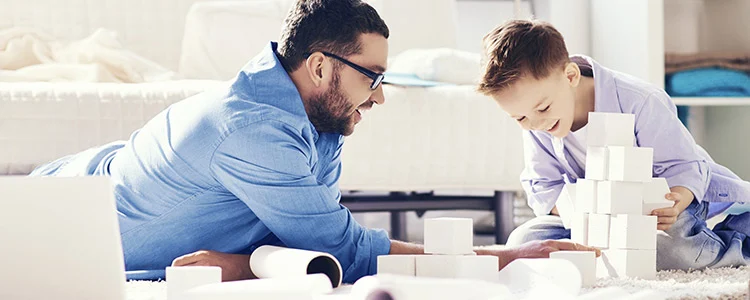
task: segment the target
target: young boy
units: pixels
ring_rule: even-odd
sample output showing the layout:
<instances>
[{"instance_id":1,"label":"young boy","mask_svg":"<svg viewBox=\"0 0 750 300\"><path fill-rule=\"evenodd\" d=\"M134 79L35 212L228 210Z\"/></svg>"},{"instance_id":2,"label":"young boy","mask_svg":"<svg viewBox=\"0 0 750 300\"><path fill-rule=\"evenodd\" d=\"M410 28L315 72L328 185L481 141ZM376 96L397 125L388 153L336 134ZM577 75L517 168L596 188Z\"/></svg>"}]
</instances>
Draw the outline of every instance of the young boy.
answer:
<instances>
[{"instance_id":1,"label":"young boy","mask_svg":"<svg viewBox=\"0 0 750 300\"><path fill-rule=\"evenodd\" d=\"M514 20L497 27L485 37L486 68L478 90L494 98L505 112L517 121L524 130L525 170L520 177L530 205L537 217L516 229L510 236L508 244L515 245L532 240L570 238L570 231L565 229L554 205L565 183L572 183L585 176L586 130L589 112L627 113L635 115L635 134L637 146L654 148L653 176L666 178L672 191L664 197L675 202L673 207L654 210L652 214L658 216L659 235L657 239L657 268L663 270L746 265L750 259L750 213L729 216L712 230L706 227L705 220L724 211L735 202L750 200L750 183L742 180L728 169L716 163L695 141L677 117L675 105L664 91L635 78L605 68L589 57L569 56L562 35L547 22Z\"/></svg>"}]
</instances>

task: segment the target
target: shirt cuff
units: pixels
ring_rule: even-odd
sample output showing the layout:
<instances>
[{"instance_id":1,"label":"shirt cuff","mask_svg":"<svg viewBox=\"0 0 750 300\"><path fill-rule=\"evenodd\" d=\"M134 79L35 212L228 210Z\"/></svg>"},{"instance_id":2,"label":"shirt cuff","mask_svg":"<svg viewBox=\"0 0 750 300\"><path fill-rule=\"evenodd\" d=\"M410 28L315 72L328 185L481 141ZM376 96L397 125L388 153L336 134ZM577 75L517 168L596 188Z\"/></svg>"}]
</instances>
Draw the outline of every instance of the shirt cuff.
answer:
<instances>
[{"instance_id":1,"label":"shirt cuff","mask_svg":"<svg viewBox=\"0 0 750 300\"><path fill-rule=\"evenodd\" d=\"M369 269L368 275L374 275L377 271L377 257L381 255L386 255L390 254L391 242L387 232L382 229L370 229L370 233L372 237L371 254L370 264Z\"/></svg>"}]
</instances>

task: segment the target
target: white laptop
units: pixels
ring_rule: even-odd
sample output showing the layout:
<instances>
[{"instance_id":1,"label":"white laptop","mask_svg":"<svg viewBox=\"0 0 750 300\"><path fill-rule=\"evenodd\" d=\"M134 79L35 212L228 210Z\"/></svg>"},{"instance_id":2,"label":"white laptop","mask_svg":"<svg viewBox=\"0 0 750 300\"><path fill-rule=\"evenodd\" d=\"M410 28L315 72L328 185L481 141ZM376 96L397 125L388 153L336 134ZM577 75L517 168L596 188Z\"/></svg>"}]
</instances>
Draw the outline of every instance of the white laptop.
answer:
<instances>
[{"instance_id":1,"label":"white laptop","mask_svg":"<svg viewBox=\"0 0 750 300\"><path fill-rule=\"evenodd\" d=\"M124 299L125 276L123 254L112 185L106 177L0 177L0 299L24 300L29 299Z\"/></svg>"}]
</instances>

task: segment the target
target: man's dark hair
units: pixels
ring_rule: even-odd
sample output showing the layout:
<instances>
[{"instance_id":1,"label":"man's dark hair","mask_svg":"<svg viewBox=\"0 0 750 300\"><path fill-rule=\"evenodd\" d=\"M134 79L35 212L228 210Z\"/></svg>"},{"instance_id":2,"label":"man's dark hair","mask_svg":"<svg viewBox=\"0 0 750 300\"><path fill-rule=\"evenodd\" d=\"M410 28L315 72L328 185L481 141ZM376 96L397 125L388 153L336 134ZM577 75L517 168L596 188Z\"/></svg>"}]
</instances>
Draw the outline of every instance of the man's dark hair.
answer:
<instances>
[{"instance_id":1,"label":"man's dark hair","mask_svg":"<svg viewBox=\"0 0 750 300\"><path fill-rule=\"evenodd\" d=\"M330 52L340 56L345 57L361 52L360 35L366 33L376 33L388 38L390 30L373 7L359 0L297 0L286 17L277 51L288 73L297 69L306 58L304 54L319 51Z\"/></svg>"}]
</instances>

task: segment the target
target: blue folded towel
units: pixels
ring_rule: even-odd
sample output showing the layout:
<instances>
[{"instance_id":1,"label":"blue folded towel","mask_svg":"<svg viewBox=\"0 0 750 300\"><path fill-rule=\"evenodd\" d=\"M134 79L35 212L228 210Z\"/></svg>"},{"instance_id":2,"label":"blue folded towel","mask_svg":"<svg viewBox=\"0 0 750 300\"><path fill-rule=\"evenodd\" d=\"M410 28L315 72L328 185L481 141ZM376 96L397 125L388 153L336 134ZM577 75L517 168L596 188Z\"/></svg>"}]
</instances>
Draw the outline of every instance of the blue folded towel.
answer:
<instances>
[{"instance_id":1,"label":"blue folded towel","mask_svg":"<svg viewBox=\"0 0 750 300\"><path fill-rule=\"evenodd\" d=\"M388 84L403 86L414 87L430 87L444 85L454 85L450 83L432 81L424 80L418 77L414 74L400 73L394 73L386 72L384 78L383 83Z\"/></svg>"},{"instance_id":2,"label":"blue folded towel","mask_svg":"<svg viewBox=\"0 0 750 300\"><path fill-rule=\"evenodd\" d=\"M745 97L750 96L750 76L746 73L739 71L717 68L703 68L692 70L677 72L667 77L666 84L666 90L671 96L714 97Z\"/></svg>"}]
</instances>

